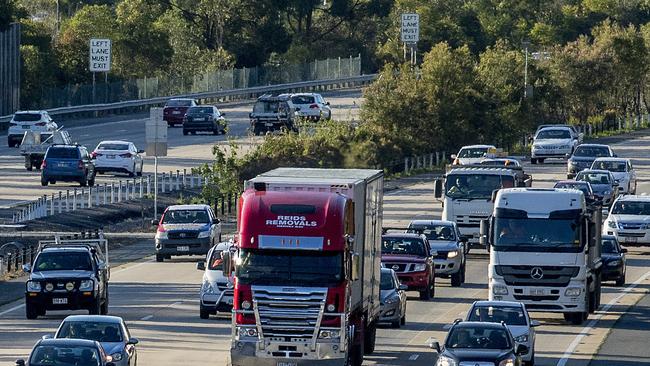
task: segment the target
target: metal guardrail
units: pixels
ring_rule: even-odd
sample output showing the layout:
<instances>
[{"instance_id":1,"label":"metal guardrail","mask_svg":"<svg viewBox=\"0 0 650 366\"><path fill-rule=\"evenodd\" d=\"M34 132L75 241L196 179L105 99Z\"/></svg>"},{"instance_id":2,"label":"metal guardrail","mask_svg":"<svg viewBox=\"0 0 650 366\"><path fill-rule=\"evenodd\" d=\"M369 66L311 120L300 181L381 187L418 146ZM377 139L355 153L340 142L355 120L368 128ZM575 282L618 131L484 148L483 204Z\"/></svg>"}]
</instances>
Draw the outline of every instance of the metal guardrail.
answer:
<instances>
[{"instance_id":1,"label":"metal guardrail","mask_svg":"<svg viewBox=\"0 0 650 366\"><path fill-rule=\"evenodd\" d=\"M112 103L86 105L48 109L48 113L52 116L59 116L114 111L163 105L171 98L192 98L197 99L202 102L219 100L228 101L238 99L252 99L265 93L280 92L323 91L350 87L368 84L376 79L377 74L364 75L335 79L307 81L239 89L214 91L154 98L134 100ZM11 120L12 115L0 116L0 123L6 123Z\"/></svg>"}]
</instances>

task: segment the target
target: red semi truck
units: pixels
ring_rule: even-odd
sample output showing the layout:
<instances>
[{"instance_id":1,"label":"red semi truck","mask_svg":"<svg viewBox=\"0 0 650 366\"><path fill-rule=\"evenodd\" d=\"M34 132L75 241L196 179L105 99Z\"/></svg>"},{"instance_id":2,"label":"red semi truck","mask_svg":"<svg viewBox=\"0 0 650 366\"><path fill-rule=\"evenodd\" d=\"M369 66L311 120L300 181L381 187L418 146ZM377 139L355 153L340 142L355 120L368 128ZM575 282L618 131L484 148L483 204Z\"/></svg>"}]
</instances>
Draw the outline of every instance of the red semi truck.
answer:
<instances>
[{"instance_id":1,"label":"red semi truck","mask_svg":"<svg viewBox=\"0 0 650 366\"><path fill-rule=\"evenodd\" d=\"M237 252L224 254L227 272L234 272L235 281L232 326L231 365L239 366L361 365L364 355L374 352L376 329L380 304L379 296L382 222L383 172L374 170L310 169L279 168L263 174L247 182L238 206L238 237Z\"/></svg>"}]
</instances>

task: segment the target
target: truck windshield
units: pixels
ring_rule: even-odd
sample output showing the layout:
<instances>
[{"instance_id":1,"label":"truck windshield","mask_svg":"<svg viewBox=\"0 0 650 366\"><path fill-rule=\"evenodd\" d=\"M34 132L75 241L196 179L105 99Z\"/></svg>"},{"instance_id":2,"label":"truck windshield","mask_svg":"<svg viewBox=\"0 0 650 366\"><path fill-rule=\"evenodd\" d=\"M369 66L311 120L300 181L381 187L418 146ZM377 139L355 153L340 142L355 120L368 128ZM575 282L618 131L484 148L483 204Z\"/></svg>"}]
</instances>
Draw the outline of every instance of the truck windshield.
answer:
<instances>
[{"instance_id":1,"label":"truck windshield","mask_svg":"<svg viewBox=\"0 0 650 366\"><path fill-rule=\"evenodd\" d=\"M505 218L495 217L495 235L494 246L496 250L505 251L525 251L560 252L573 252L581 250L580 231L579 221L575 219L559 219Z\"/></svg>"},{"instance_id":2,"label":"truck windshield","mask_svg":"<svg viewBox=\"0 0 650 366\"><path fill-rule=\"evenodd\" d=\"M446 196L455 199L490 199L493 191L503 188L509 188L514 187L514 180L513 176L481 174L472 175L466 174L451 174L447 176L445 186Z\"/></svg>"},{"instance_id":3,"label":"truck windshield","mask_svg":"<svg viewBox=\"0 0 650 366\"><path fill-rule=\"evenodd\" d=\"M343 255L339 252L326 252L270 250L241 249L236 272L237 279L240 283L254 285L291 286L299 285L318 286L333 286L339 284L344 278Z\"/></svg>"},{"instance_id":4,"label":"truck windshield","mask_svg":"<svg viewBox=\"0 0 650 366\"><path fill-rule=\"evenodd\" d=\"M34 266L34 271L38 272L42 271L71 270L92 271L92 265L89 253L79 252L71 252L67 251L65 252L45 252L40 254Z\"/></svg>"}]
</instances>

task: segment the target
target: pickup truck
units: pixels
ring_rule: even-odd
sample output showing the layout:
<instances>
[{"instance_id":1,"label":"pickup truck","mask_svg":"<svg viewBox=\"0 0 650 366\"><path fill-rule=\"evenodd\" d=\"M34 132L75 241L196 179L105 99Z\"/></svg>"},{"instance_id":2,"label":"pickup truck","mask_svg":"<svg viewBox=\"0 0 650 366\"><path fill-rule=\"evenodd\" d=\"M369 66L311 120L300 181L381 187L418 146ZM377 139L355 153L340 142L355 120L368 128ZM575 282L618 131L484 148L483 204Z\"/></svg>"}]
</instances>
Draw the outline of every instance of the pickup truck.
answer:
<instances>
[{"instance_id":1,"label":"pickup truck","mask_svg":"<svg viewBox=\"0 0 650 366\"><path fill-rule=\"evenodd\" d=\"M40 141L42 136L39 132L30 131L26 131L19 148L21 156L24 156L25 162L25 167L28 171L32 171L34 167L35 169L40 170L46 152L49 147L54 144L70 145L72 142L68 132L62 130L63 126L51 134L43 135L48 137L44 141Z\"/></svg>"}]
</instances>

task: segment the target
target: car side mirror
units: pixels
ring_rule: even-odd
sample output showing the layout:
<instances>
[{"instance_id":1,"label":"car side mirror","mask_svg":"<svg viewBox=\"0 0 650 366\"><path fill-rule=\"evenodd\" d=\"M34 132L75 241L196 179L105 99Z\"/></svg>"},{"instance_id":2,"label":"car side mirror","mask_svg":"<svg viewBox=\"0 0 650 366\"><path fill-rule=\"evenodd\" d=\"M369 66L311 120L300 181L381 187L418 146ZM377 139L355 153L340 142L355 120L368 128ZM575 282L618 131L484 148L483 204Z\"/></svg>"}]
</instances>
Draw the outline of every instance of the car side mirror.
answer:
<instances>
[{"instance_id":1,"label":"car side mirror","mask_svg":"<svg viewBox=\"0 0 650 366\"><path fill-rule=\"evenodd\" d=\"M19 359L15 361L15 365L18 366L25 366L25 360L23 359Z\"/></svg>"},{"instance_id":2,"label":"car side mirror","mask_svg":"<svg viewBox=\"0 0 650 366\"><path fill-rule=\"evenodd\" d=\"M438 353L441 353L441 350L440 345L438 341L433 341L429 343L429 348L433 349L434 350Z\"/></svg>"},{"instance_id":3,"label":"car side mirror","mask_svg":"<svg viewBox=\"0 0 650 366\"><path fill-rule=\"evenodd\" d=\"M130 338L128 342L127 341L127 345L135 345L139 343L139 340L136 338Z\"/></svg>"},{"instance_id":4,"label":"car side mirror","mask_svg":"<svg viewBox=\"0 0 650 366\"><path fill-rule=\"evenodd\" d=\"M137 151L139 154L145 153L145 150L141 149Z\"/></svg>"},{"instance_id":5,"label":"car side mirror","mask_svg":"<svg viewBox=\"0 0 650 366\"><path fill-rule=\"evenodd\" d=\"M568 160L571 156L571 154L570 153L566 153L565 156Z\"/></svg>"},{"instance_id":6,"label":"car side mirror","mask_svg":"<svg viewBox=\"0 0 650 366\"><path fill-rule=\"evenodd\" d=\"M328 106L330 106L330 102L328 102L324 103Z\"/></svg>"},{"instance_id":7,"label":"car side mirror","mask_svg":"<svg viewBox=\"0 0 650 366\"><path fill-rule=\"evenodd\" d=\"M408 290L408 286L403 284L400 284L398 288L400 288L398 289L404 291Z\"/></svg>"},{"instance_id":8,"label":"car side mirror","mask_svg":"<svg viewBox=\"0 0 650 366\"><path fill-rule=\"evenodd\" d=\"M628 251L628 249L626 248L621 248L621 253L627 253Z\"/></svg>"},{"instance_id":9,"label":"car side mirror","mask_svg":"<svg viewBox=\"0 0 650 366\"><path fill-rule=\"evenodd\" d=\"M226 113L221 113L220 115L221 117L225 117L226 115Z\"/></svg>"},{"instance_id":10,"label":"car side mirror","mask_svg":"<svg viewBox=\"0 0 650 366\"><path fill-rule=\"evenodd\" d=\"M531 320L530 325L530 327L536 327L540 326L540 322L536 320Z\"/></svg>"},{"instance_id":11,"label":"car side mirror","mask_svg":"<svg viewBox=\"0 0 650 366\"><path fill-rule=\"evenodd\" d=\"M31 264L24 264L22 267L23 272L28 273L30 273L32 269Z\"/></svg>"},{"instance_id":12,"label":"car side mirror","mask_svg":"<svg viewBox=\"0 0 650 366\"><path fill-rule=\"evenodd\" d=\"M45 334L47 335L43 335L41 339L45 340L46 339L50 339L55 338L50 334Z\"/></svg>"},{"instance_id":13,"label":"car side mirror","mask_svg":"<svg viewBox=\"0 0 650 366\"><path fill-rule=\"evenodd\" d=\"M224 251L221 253L223 265L223 275L226 277L230 277L233 271L231 259L232 259L231 254L229 251Z\"/></svg>"},{"instance_id":14,"label":"car side mirror","mask_svg":"<svg viewBox=\"0 0 650 366\"><path fill-rule=\"evenodd\" d=\"M159 220L153 219L151 221L151 225L154 226L158 226L159 224Z\"/></svg>"},{"instance_id":15,"label":"car side mirror","mask_svg":"<svg viewBox=\"0 0 650 366\"><path fill-rule=\"evenodd\" d=\"M438 179L434 181L434 197L437 198L442 198L442 180L440 179Z\"/></svg>"},{"instance_id":16,"label":"car side mirror","mask_svg":"<svg viewBox=\"0 0 650 366\"><path fill-rule=\"evenodd\" d=\"M450 158L452 159L452 160L457 158L457 155L455 154L451 154Z\"/></svg>"},{"instance_id":17,"label":"car side mirror","mask_svg":"<svg viewBox=\"0 0 650 366\"><path fill-rule=\"evenodd\" d=\"M203 261L201 261L196 263L196 269L200 271L205 271L206 265L205 267L205 262Z\"/></svg>"},{"instance_id":18,"label":"car side mirror","mask_svg":"<svg viewBox=\"0 0 650 366\"><path fill-rule=\"evenodd\" d=\"M252 118L253 117L253 113L251 113L253 112L249 113L249 118Z\"/></svg>"},{"instance_id":19,"label":"car side mirror","mask_svg":"<svg viewBox=\"0 0 650 366\"><path fill-rule=\"evenodd\" d=\"M516 348L515 353L520 356L528 353L529 350L527 346L523 344L518 344Z\"/></svg>"}]
</instances>

